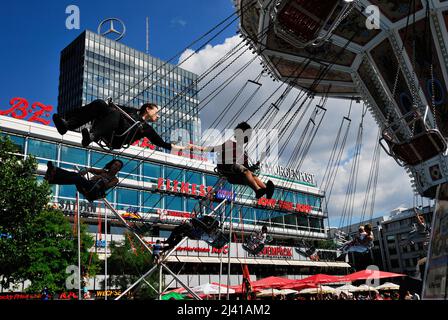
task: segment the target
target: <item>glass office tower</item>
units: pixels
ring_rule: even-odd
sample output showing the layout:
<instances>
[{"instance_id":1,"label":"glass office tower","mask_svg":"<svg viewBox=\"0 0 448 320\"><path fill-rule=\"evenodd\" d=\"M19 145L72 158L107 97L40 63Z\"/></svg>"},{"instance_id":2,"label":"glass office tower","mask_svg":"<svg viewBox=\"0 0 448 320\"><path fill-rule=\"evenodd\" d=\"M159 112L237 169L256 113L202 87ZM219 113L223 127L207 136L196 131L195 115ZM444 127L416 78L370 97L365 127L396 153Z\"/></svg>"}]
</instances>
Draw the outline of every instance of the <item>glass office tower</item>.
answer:
<instances>
[{"instance_id":1,"label":"glass office tower","mask_svg":"<svg viewBox=\"0 0 448 320\"><path fill-rule=\"evenodd\" d=\"M153 102L161 106L161 117L158 123L153 125L156 130L167 141L178 141L178 136L171 136L174 129L185 129L189 134L189 141L184 134L183 141L196 143L200 142L200 122L198 108L197 75L178 67L87 30L61 51L58 105L58 113L63 114L98 98L103 99L110 97L118 104L138 108L146 102Z\"/></svg>"}]
</instances>

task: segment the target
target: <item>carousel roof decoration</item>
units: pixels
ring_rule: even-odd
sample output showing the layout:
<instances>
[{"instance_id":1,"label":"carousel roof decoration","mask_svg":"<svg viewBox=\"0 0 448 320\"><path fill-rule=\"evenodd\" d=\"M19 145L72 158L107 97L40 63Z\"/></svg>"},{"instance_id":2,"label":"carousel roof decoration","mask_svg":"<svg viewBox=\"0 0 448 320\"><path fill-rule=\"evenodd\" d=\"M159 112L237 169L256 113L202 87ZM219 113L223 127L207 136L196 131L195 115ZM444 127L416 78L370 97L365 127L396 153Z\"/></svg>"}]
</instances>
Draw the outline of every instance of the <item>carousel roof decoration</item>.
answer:
<instances>
[{"instance_id":1,"label":"carousel roof decoration","mask_svg":"<svg viewBox=\"0 0 448 320\"><path fill-rule=\"evenodd\" d=\"M437 186L448 181L448 164L445 156L438 153L446 145L435 135L440 135L444 140L448 135L448 98L446 92L448 77L448 36L448 1L436 0L356 0L352 1L336 0L321 1L303 0L235 0L237 10L249 6L240 16L240 32L247 42L261 57L265 67L275 79L291 84L314 95L363 100L384 134L388 136L389 153L411 174L414 188L423 195L433 197ZM378 8L379 16L376 28L367 27L372 15L372 8ZM426 158L436 152L439 158ZM405 159L415 158L411 166ZM405 152L406 147L411 150L409 154L398 154ZM426 137L413 140L418 134ZM401 145L397 148L391 147L391 143ZM420 117L420 121L415 121L415 117ZM438 131L429 133L429 129Z\"/></svg>"}]
</instances>

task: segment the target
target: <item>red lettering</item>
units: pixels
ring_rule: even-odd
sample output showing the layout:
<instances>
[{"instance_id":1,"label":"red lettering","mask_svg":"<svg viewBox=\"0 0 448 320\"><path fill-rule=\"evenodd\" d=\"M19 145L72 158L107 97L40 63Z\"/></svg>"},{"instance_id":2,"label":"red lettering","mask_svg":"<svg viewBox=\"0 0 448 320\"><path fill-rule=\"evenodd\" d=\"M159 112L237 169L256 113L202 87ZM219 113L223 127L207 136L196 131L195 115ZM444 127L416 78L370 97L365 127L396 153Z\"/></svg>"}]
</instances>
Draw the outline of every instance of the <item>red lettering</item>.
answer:
<instances>
[{"instance_id":1,"label":"red lettering","mask_svg":"<svg viewBox=\"0 0 448 320\"><path fill-rule=\"evenodd\" d=\"M196 195L196 192L197 184L192 184L191 190L191 194L194 195Z\"/></svg>"},{"instance_id":2,"label":"red lettering","mask_svg":"<svg viewBox=\"0 0 448 320\"><path fill-rule=\"evenodd\" d=\"M164 183L164 179L163 178L159 178L158 181L158 185L157 189L162 190L162 187Z\"/></svg>"},{"instance_id":3,"label":"red lettering","mask_svg":"<svg viewBox=\"0 0 448 320\"><path fill-rule=\"evenodd\" d=\"M200 185L199 191L200 193L199 195L202 197L204 197L206 193L205 191L205 187L204 185Z\"/></svg>"},{"instance_id":4,"label":"red lettering","mask_svg":"<svg viewBox=\"0 0 448 320\"><path fill-rule=\"evenodd\" d=\"M183 183L185 182L182 182L181 187L181 193L184 193L188 194L189 192L189 183L187 182Z\"/></svg>"},{"instance_id":5,"label":"red lettering","mask_svg":"<svg viewBox=\"0 0 448 320\"><path fill-rule=\"evenodd\" d=\"M166 191L172 191L171 184L171 183L170 179L166 179Z\"/></svg>"},{"instance_id":6,"label":"red lettering","mask_svg":"<svg viewBox=\"0 0 448 320\"><path fill-rule=\"evenodd\" d=\"M50 114L53 109L53 107L49 105L48 106L43 104L39 102L35 102L32 106L31 108L34 112L32 116L33 117L30 117L28 121L33 122L38 122L44 125L46 125L50 124L50 120L46 120L41 118L41 116L45 114L46 117L49 117ZM37 108L40 108L40 110L36 111L33 110Z\"/></svg>"},{"instance_id":7,"label":"red lettering","mask_svg":"<svg viewBox=\"0 0 448 320\"><path fill-rule=\"evenodd\" d=\"M175 193L179 192L178 189L179 181L175 180L173 182L173 192L177 192Z\"/></svg>"},{"instance_id":8,"label":"red lettering","mask_svg":"<svg viewBox=\"0 0 448 320\"><path fill-rule=\"evenodd\" d=\"M13 106L9 109L4 111L0 111L0 115L6 115L11 114L12 117L18 119L24 119L28 114L27 107L28 109L29 104L27 100L23 98L22 98L17 97L10 100L10 105Z\"/></svg>"},{"instance_id":9,"label":"red lettering","mask_svg":"<svg viewBox=\"0 0 448 320\"><path fill-rule=\"evenodd\" d=\"M213 187L209 186L208 188L207 186L207 196L210 196L210 198L213 194Z\"/></svg>"}]
</instances>

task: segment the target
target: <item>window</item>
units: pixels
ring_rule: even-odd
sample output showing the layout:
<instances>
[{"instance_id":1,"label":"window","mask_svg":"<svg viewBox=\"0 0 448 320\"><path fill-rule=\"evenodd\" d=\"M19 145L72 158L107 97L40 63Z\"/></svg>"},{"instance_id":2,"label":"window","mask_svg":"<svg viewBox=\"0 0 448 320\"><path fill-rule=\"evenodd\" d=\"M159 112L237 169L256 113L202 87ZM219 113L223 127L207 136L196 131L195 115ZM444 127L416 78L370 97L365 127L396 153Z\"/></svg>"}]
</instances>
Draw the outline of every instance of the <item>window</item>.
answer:
<instances>
[{"instance_id":1,"label":"window","mask_svg":"<svg viewBox=\"0 0 448 320\"><path fill-rule=\"evenodd\" d=\"M390 261L392 269L393 268L399 268L399 263L397 259L391 259Z\"/></svg>"},{"instance_id":2,"label":"window","mask_svg":"<svg viewBox=\"0 0 448 320\"><path fill-rule=\"evenodd\" d=\"M216 185L219 179L217 176L206 175L205 177L206 182L206 186L212 186Z\"/></svg>"},{"instance_id":3,"label":"window","mask_svg":"<svg viewBox=\"0 0 448 320\"><path fill-rule=\"evenodd\" d=\"M322 232L323 230L323 221L321 219L315 218L309 218L310 223L311 231L316 232Z\"/></svg>"},{"instance_id":4,"label":"window","mask_svg":"<svg viewBox=\"0 0 448 320\"><path fill-rule=\"evenodd\" d=\"M162 207L162 203L160 195L156 193L144 192L143 193L142 197L143 195L142 202L143 206L149 208L160 208Z\"/></svg>"},{"instance_id":5,"label":"window","mask_svg":"<svg viewBox=\"0 0 448 320\"><path fill-rule=\"evenodd\" d=\"M199 207L198 200L193 199L189 198L187 198L187 203L186 201L187 206L186 211L188 212L192 212L196 207L196 210L199 210Z\"/></svg>"},{"instance_id":6,"label":"window","mask_svg":"<svg viewBox=\"0 0 448 320\"><path fill-rule=\"evenodd\" d=\"M61 146L61 156L60 160L63 162L78 164L82 166L87 166L87 150L82 149L78 148L69 147L65 146Z\"/></svg>"},{"instance_id":7,"label":"window","mask_svg":"<svg viewBox=\"0 0 448 320\"><path fill-rule=\"evenodd\" d=\"M183 200L183 198L182 197L172 196L165 196L165 209L169 210L180 211L184 211Z\"/></svg>"},{"instance_id":8,"label":"window","mask_svg":"<svg viewBox=\"0 0 448 320\"><path fill-rule=\"evenodd\" d=\"M138 207L139 205L139 200L138 191L130 189L118 188L117 189L117 203L122 204L118 206L119 211L120 210L126 210L129 206L133 206Z\"/></svg>"},{"instance_id":9,"label":"window","mask_svg":"<svg viewBox=\"0 0 448 320\"><path fill-rule=\"evenodd\" d=\"M91 157L91 167L103 168L106 164L112 160L113 160L113 157L104 153L92 152Z\"/></svg>"},{"instance_id":10,"label":"window","mask_svg":"<svg viewBox=\"0 0 448 320\"><path fill-rule=\"evenodd\" d=\"M192 184L202 185L202 175L199 173L188 171L186 173L186 181L190 182Z\"/></svg>"},{"instance_id":11,"label":"window","mask_svg":"<svg viewBox=\"0 0 448 320\"><path fill-rule=\"evenodd\" d=\"M0 135L9 137L12 142L13 143L19 148L19 152L22 154L24 154L25 143L25 139L22 137L20 137L15 135L3 134L3 133Z\"/></svg>"},{"instance_id":12,"label":"window","mask_svg":"<svg viewBox=\"0 0 448 320\"><path fill-rule=\"evenodd\" d=\"M33 155L37 158L42 158L45 160L39 160L40 163L45 163L48 159L53 161L58 158L57 157L57 148L56 144L46 142L38 140L30 139L29 138L28 149L28 153L29 155Z\"/></svg>"},{"instance_id":13,"label":"window","mask_svg":"<svg viewBox=\"0 0 448 320\"><path fill-rule=\"evenodd\" d=\"M149 177L157 179L162 176L161 171L161 167L158 165L144 162L143 165L143 174L145 177Z\"/></svg>"},{"instance_id":14,"label":"window","mask_svg":"<svg viewBox=\"0 0 448 320\"><path fill-rule=\"evenodd\" d=\"M59 188L59 197L75 198L77 190L75 185L60 185Z\"/></svg>"},{"instance_id":15,"label":"window","mask_svg":"<svg viewBox=\"0 0 448 320\"><path fill-rule=\"evenodd\" d=\"M166 167L165 170L165 177L173 181L175 180L180 181L184 181L183 178L183 171L175 168L170 167Z\"/></svg>"}]
</instances>

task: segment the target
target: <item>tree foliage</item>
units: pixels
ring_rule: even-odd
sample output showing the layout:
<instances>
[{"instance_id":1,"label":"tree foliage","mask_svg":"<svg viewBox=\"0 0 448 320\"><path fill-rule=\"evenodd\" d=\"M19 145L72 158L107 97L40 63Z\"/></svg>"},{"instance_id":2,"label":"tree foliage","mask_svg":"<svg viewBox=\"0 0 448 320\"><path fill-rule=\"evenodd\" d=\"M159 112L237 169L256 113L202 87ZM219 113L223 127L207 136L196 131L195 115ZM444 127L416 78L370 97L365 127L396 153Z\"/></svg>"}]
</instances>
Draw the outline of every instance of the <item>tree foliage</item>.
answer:
<instances>
[{"instance_id":1,"label":"tree foliage","mask_svg":"<svg viewBox=\"0 0 448 320\"><path fill-rule=\"evenodd\" d=\"M134 236L129 233L125 233L125 241L121 243L112 242L110 247L111 255L108 259L109 273L112 275L111 280L111 284L118 287L123 291L126 289L137 280L153 266L153 260L152 256L149 252ZM143 280L140 285L133 291L133 296L137 299L153 299L157 297L157 294ZM145 279L149 283L155 288L158 288L158 272L154 272L151 276Z\"/></svg>"},{"instance_id":2,"label":"tree foliage","mask_svg":"<svg viewBox=\"0 0 448 320\"><path fill-rule=\"evenodd\" d=\"M39 292L46 286L51 292L66 291L65 284L67 276L66 269L68 265L77 265L77 241L69 222L62 212L49 206L50 195L51 191L47 182L39 182L36 178L37 161L32 157L25 158L17 153L19 149L11 142L9 138L0 136L0 194L0 255L0 272L3 286L26 280L31 280L30 292ZM96 255L90 255L88 249L93 245L93 239L86 232L85 226L81 228L81 238L82 248L81 252L82 264L87 267L90 263L90 273L94 274L97 270L98 260Z\"/></svg>"}]
</instances>

